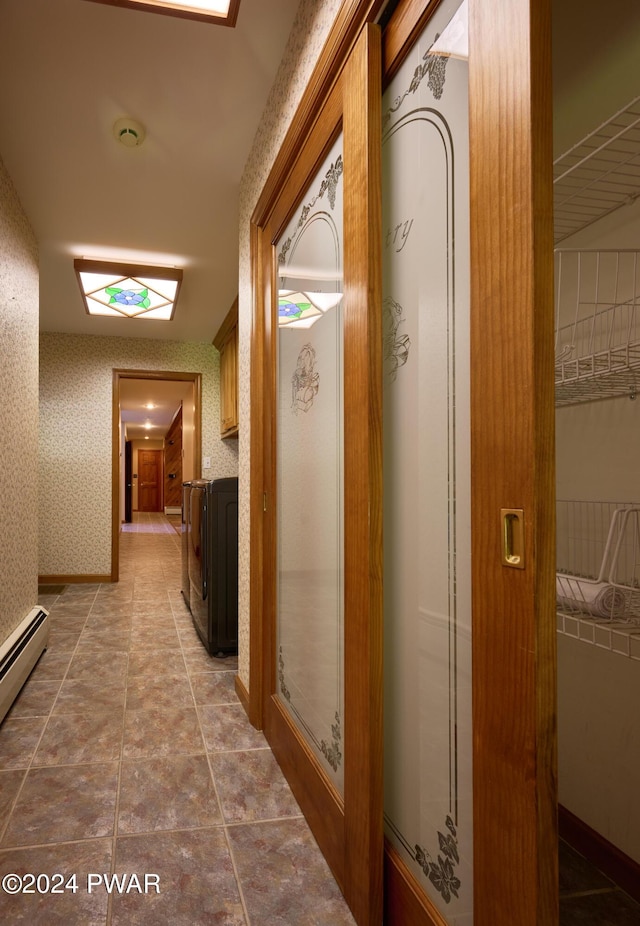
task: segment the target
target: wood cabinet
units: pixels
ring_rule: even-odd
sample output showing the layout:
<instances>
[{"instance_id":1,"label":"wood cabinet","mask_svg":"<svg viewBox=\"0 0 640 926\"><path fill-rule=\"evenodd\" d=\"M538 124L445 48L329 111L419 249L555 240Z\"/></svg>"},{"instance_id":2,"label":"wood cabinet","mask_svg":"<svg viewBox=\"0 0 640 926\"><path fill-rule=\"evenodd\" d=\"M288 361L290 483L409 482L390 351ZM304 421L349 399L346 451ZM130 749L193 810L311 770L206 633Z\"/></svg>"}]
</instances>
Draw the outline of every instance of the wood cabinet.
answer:
<instances>
[{"instance_id":1,"label":"wood cabinet","mask_svg":"<svg viewBox=\"0 0 640 926\"><path fill-rule=\"evenodd\" d=\"M236 298L214 339L213 343L220 353L220 425L222 438L238 437L238 302Z\"/></svg>"}]
</instances>

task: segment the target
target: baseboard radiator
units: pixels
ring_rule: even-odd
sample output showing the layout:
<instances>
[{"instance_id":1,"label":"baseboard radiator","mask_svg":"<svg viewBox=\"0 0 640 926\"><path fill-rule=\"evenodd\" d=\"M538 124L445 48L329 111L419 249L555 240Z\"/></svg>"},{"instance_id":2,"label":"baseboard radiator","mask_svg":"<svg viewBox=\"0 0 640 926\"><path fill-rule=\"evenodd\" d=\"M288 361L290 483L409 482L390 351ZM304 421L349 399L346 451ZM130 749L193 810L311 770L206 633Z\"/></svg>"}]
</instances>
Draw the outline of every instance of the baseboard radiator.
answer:
<instances>
[{"instance_id":1,"label":"baseboard radiator","mask_svg":"<svg viewBox=\"0 0 640 926\"><path fill-rule=\"evenodd\" d=\"M20 690L48 643L50 621L48 611L36 605L0 647L0 723L4 718Z\"/></svg>"}]
</instances>

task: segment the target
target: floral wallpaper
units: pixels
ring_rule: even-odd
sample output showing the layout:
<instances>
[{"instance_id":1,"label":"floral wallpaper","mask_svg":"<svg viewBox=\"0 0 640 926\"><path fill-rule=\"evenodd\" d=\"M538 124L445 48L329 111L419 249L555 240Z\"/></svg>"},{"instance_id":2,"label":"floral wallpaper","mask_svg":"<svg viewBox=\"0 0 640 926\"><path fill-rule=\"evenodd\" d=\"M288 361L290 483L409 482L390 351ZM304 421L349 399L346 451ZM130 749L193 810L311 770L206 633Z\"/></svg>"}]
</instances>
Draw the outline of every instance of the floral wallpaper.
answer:
<instances>
[{"instance_id":1,"label":"floral wallpaper","mask_svg":"<svg viewBox=\"0 0 640 926\"><path fill-rule=\"evenodd\" d=\"M0 645L37 602L37 451L38 429L38 337L39 281L37 243L8 174L0 159L0 392L3 404L3 434L0 443L0 503L6 530L0 560Z\"/></svg>"},{"instance_id":2,"label":"floral wallpaper","mask_svg":"<svg viewBox=\"0 0 640 926\"><path fill-rule=\"evenodd\" d=\"M240 190L239 295L239 417L240 424L239 489L240 548L239 553L239 676L248 689L250 660L249 643L249 521L250 443L249 439L250 417L250 343L252 302L250 256L250 218L301 98L341 4L341 0L301 0L284 55L243 173Z\"/></svg>"},{"instance_id":3,"label":"floral wallpaper","mask_svg":"<svg viewBox=\"0 0 640 926\"><path fill-rule=\"evenodd\" d=\"M40 366L39 573L43 575L103 575L111 572L112 410L112 369L158 370L202 373L202 457L211 456L211 468L202 472L203 478L236 475L238 471L238 448L235 442L221 440L219 434L219 353L212 345L136 338L127 339L42 332L40 340Z\"/></svg>"}]
</instances>

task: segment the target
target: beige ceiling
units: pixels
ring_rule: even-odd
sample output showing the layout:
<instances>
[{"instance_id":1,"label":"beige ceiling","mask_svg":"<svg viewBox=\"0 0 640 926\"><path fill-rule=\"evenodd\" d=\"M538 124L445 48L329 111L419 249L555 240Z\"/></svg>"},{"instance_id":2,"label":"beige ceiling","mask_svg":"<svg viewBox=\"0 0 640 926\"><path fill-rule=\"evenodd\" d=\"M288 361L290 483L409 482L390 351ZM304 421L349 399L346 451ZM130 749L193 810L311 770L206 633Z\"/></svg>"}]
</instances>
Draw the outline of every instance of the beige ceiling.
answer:
<instances>
[{"instance_id":1,"label":"beige ceiling","mask_svg":"<svg viewBox=\"0 0 640 926\"><path fill-rule=\"evenodd\" d=\"M238 291L238 192L240 178L300 0L242 0L235 29L80 0L0 0L0 153L40 244L41 330L210 342ZM73 271L73 259L80 256L173 264L184 268L184 282L173 322L87 317ZM140 148L125 148L114 139L113 124L121 116L133 117L145 127L146 139Z\"/></svg>"},{"instance_id":2,"label":"beige ceiling","mask_svg":"<svg viewBox=\"0 0 640 926\"><path fill-rule=\"evenodd\" d=\"M137 379L121 378L119 386L121 420L126 426L126 437L131 440L142 439L160 439L164 437L181 404L194 401L194 391L192 382L148 379ZM153 404L154 408L146 409L147 404ZM146 428L146 423L152 427Z\"/></svg>"},{"instance_id":3,"label":"beige ceiling","mask_svg":"<svg viewBox=\"0 0 640 926\"><path fill-rule=\"evenodd\" d=\"M239 181L300 0L242 0L235 30L81 0L0 0L0 152L40 243L41 329L78 333L204 341L210 343L237 292ZM640 3L616 0L553 0L555 154L561 153L640 92ZM85 313L73 271L74 256L165 262L185 269L179 306L172 322L89 318ZM148 135L140 148L127 149L113 139L113 123L124 115L142 122Z\"/></svg>"}]
</instances>

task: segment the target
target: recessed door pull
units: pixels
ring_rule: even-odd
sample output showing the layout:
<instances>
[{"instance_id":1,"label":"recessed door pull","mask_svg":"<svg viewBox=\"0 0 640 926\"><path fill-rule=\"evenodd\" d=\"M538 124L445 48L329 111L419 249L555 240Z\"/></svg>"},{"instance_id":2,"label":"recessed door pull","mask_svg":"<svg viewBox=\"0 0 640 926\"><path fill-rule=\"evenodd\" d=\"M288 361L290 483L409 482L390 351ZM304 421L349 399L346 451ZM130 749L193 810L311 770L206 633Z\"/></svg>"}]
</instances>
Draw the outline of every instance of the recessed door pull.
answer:
<instances>
[{"instance_id":1,"label":"recessed door pull","mask_svg":"<svg viewBox=\"0 0 640 926\"><path fill-rule=\"evenodd\" d=\"M502 508L500 513L502 540L502 565L512 568L525 569L524 515L523 509Z\"/></svg>"}]
</instances>

